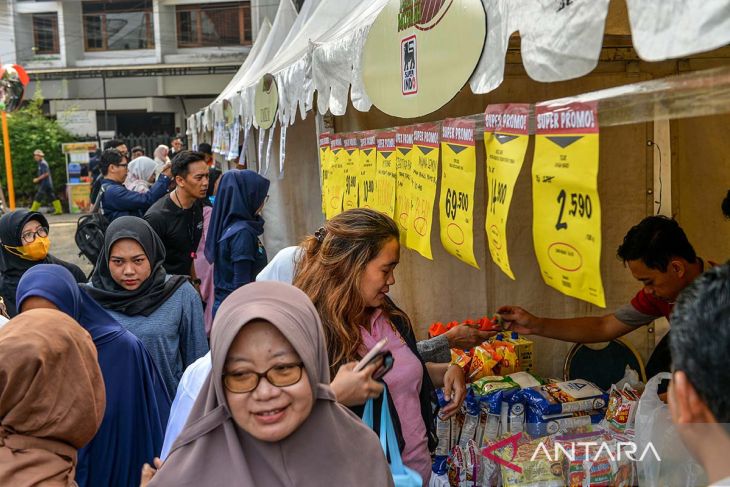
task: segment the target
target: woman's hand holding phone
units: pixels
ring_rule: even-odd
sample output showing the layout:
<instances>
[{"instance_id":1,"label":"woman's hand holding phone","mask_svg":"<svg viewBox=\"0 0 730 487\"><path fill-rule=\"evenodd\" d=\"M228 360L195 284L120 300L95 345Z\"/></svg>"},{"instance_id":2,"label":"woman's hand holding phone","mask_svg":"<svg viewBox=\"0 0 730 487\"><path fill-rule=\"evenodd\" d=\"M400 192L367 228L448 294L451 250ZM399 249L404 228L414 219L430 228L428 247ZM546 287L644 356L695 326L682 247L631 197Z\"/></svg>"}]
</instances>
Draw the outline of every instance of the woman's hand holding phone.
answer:
<instances>
[{"instance_id":1,"label":"woman's hand holding phone","mask_svg":"<svg viewBox=\"0 0 730 487\"><path fill-rule=\"evenodd\" d=\"M373 374L383 365L383 357L377 357L372 362L366 365L360 371L355 370L357 363L353 362L348 363L341 366L331 384L332 389L335 393L338 402L346 406L356 406L364 404L368 399L377 397L381 395L383 390L383 385L373 378Z\"/></svg>"}]
</instances>

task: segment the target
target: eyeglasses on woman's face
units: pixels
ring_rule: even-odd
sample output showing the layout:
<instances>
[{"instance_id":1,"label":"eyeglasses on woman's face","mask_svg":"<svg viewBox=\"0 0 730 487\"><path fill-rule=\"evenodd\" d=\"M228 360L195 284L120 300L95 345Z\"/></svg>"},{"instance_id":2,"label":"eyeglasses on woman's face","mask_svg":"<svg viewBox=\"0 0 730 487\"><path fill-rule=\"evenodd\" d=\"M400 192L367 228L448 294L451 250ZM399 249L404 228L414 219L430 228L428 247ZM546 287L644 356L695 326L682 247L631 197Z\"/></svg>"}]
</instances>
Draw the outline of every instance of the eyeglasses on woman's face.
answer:
<instances>
[{"instance_id":1,"label":"eyeglasses on woman's face","mask_svg":"<svg viewBox=\"0 0 730 487\"><path fill-rule=\"evenodd\" d=\"M21 234L21 239L23 243L29 244L35 241L36 237L44 238L48 236L48 229L40 225L36 230L32 230L26 231Z\"/></svg>"},{"instance_id":2,"label":"eyeglasses on woman's face","mask_svg":"<svg viewBox=\"0 0 730 487\"><path fill-rule=\"evenodd\" d=\"M242 372L233 372L223 374L224 385L227 390L233 393L246 393L254 391L258 386L261 378L265 377L270 384L277 387L285 387L293 385L297 383L301 380L303 373L303 362L291 364L279 364L272 367L262 373L252 371Z\"/></svg>"}]
</instances>

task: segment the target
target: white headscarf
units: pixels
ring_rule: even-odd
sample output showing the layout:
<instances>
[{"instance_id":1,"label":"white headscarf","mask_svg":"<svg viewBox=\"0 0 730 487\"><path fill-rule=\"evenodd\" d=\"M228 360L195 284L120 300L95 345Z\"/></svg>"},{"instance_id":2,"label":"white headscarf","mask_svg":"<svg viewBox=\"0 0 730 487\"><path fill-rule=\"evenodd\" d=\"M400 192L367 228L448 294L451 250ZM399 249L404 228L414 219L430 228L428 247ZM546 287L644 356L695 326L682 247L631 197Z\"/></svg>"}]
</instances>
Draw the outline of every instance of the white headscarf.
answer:
<instances>
[{"instance_id":1,"label":"white headscarf","mask_svg":"<svg viewBox=\"0 0 730 487\"><path fill-rule=\"evenodd\" d=\"M157 166L156 162L148 157L142 156L129 162L127 177L124 184L129 190L143 193L148 191L152 183L149 180L155 172Z\"/></svg>"}]
</instances>

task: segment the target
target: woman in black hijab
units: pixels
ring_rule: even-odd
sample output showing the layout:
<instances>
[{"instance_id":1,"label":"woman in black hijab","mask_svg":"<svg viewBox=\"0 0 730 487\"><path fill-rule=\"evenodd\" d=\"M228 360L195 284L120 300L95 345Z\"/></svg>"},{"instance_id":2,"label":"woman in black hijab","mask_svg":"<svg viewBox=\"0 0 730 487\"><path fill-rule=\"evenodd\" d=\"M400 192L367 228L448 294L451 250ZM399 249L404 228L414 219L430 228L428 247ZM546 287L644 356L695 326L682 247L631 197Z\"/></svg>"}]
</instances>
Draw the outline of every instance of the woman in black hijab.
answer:
<instances>
[{"instance_id":1,"label":"woman in black hijab","mask_svg":"<svg viewBox=\"0 0 730 487\"><path fill-rule=\"evenodd\" d=\"M0 288L0 294L4 301L9 317L13 317L17 314L16 305L16 289L22 275L29 269L38 264L58 264L68 269L79 284L87 281L86 277L79 267L71 263L66 262L53 256L48 253L50 246L48 221L41 213L20 209L4 214L0 219Z\"/></svg>"},{"instance_id":2,"label":"woman in black hijab","mask_svg":"<svg viewBox=\"0 0 730 487\"><path fill-rule=\"evenodd\" d=\"M185 368L207 353L208 347L203 321L203 311L200 297L188 280L187 276L168 275L163 267L166 249L159 237L145 220L131 216L124 216L113 221L106 230L104 245L90 283L83 286L87 293L113 316L115 320L140 339L152 356L161 374L171 398L175 396L179 381Z\"/></svg>"}]
</instances>

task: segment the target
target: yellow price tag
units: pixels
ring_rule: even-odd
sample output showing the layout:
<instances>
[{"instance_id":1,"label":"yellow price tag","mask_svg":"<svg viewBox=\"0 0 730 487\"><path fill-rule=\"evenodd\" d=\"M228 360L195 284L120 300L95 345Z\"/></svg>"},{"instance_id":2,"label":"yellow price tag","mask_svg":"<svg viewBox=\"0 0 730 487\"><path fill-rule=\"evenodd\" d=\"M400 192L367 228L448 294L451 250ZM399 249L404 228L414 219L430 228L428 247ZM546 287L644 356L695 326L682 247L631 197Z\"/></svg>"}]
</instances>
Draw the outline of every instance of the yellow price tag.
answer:
<instances>
[{"instance_id":1,"label":"yellow price tag","mask_svg":"<svg viewBox=\"0 0 730 487\"><path fill-rule=\"evenodd\" d=\"M375 190L376 168L376 137L374 132L364 132L359 135L359 158L360 172L358 181L359 189L359 207L371 209L375 207Z\"/></svg>"},{"instance_id":2,"label":"yellow price tag","mask_svg":"<svg viewBox=\"0 0 730 487\"><path fill-rule=\"evenodd\" d=\"M473 121L462 119L445 119L442 125L441 150L442 154L440 208L440 234L442 244L447 251L466 263L478 268L473 249L473 209L476 174L476 155L474 137L475 125Z\"/></svg>"},{"instance_id":3,"label":"yellow price tag","mask_svg":"<svg viewBox=\"0 0 730 487\"><path fill-rule=\"evenodd\" d=\"M413 136L413 166L412 173L410 225L407 234L407 247L413 249L426 258L432 259L431 238L431 231L433 223L433 210L436 197L439 163L439 127L437 123L415 125Z\"/></svg>"},{"instance_id":4,"label":"yellow price tag","mask_svg":"<svg viewBox=\"0 0 730 487\"><path fill-rule=\"evenodd\" d=\"M516 182L523 164L529 140L528 124L529 112L529 104L505 104L503 105L489 105L485 112L485 130L484 135L488 196L487 201L486 232L490 253L493 260L507 276L514 280L515 276L510 266L507 247L506 228L511 202Z\"/></svg>"},{"instance_id":5,"label":"yellow price tag","mask_svg":"<svg viewBox=\"0 0 730 487\"><path fill-rule=\"evenodd\" d=\"M319 141L320 171L320 176L322 204L322 211L325 216L327 215L328 197L328 181L330 170L332 154L330 146L330 132L326 132L319 135Z\"/></svg>"},{"instance_id":6,"label":"yellow price tag","mask_svg":"<svg viewBox=\"0 0 730 487\"><path fill-rule=\"evenodd\" d=\"M601 215L597 184L599 148L599 134L596 103L574 103L557 107L536 105L537 130L534 161L532 169L533 185L533 233L535 250L545 283L567 295L605 307L605 299L600 270L601 242Z\"/></svg>"},{"instance_id":7,"label":"yellow price tag","mask_svg":"<svg viewBox=\"0 0 730 487\"><path fill-rule=\"evenodd\" d=\"M343 135L344 152L343 157L343 165L345 177L345 186L343 198L343 211L358 207L358 184L357 182L360 170L359 163L359 143L355 133Z\"/></svg>"},{"instance_id":8,"label":"yellow price tag","mask_svg":"<svg viewBox=\"0 0 730 487\"><path fill-rule=\"evenodd\" d=\"M413 133L413 126L399 127L396 131L396 164L397 176L396 205L395 212L397 217L396 220L400 233L400 240L402 244L406 244L408 231L410 224L412 181Z\"/></svg>"},{"instance_id":9,"label":"yellow price tag","mask_svg":"<svg viewBox=\"0 0 730 487\"><path fill-rule=\"evenodd\" d=\"M344 149L341 135L333 134L330 139L330 144L332 155L330 159L330 172L328 178L328 203L326 217L328 220L342 212L343 197L345 189L346 177L344 170L344 160L347 155Z\"/></svg>"},{"instance_id":10,"label":"yellow price tag","mask_svg":"<svg viewBox=\"0 0 730 487\"><path fill-rule=\"evenodd\" d=\"M396 187L396 181L397 177L395 155L395 131L380 132L376 137L376 147L377 155L376 160L375 199L375 209L395 219Z\"/></svg>"}]
</instances>

